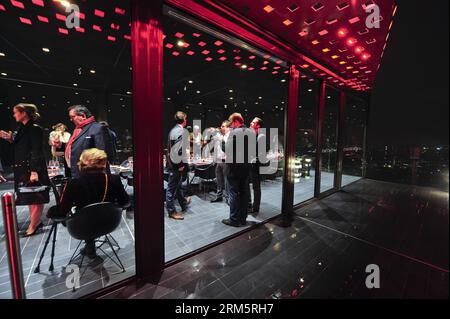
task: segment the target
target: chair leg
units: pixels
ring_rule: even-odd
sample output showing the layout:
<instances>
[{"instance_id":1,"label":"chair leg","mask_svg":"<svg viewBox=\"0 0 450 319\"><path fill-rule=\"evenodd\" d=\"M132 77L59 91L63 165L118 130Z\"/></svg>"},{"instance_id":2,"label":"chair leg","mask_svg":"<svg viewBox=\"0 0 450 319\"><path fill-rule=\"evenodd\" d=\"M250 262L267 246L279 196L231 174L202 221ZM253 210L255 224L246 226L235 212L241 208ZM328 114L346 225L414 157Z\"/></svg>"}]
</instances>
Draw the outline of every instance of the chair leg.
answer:
<instances>
[{"instance_id":1,"label":"chair leg","mask_svg":"<svg viewBox=\"0 0 450 319\"><path fill-rule=\"evenodd\" d=\"M77 254L76 254L82 242L83 241L79 241L79 242L73 254L68 263L68 265L72 263L73 260L81 254L80 252Z\"/></svg>"},{"instance_id":2,"label":"chair leg","mask_svg":"<svg viewBox=\"0 0 450 319\"><path fill-rule=\"evenodd\" d=\"M34 271L34 273L39 273L40 271L40 267L41 263L46 251L48 245L50 241L51 236L56 227L56 224L53 224L50 230L44 245L44 247L41 254L39 261Z\"/></svg>"},{"instance_id":3,"label":"chair leg","mask_svg":"<svg viewBox=\"0 0 450 319\"><path fill-rule=\"evenodd\" d=\"M49 267L49 271L53 271L54 269L54 264L53 264L55 253L56 240L57 234L57 227L58 223L55 223L55 225L53 233L52 252L51 250L51 262Z\"/></svg>"},{"instance_id":4,"label":"chair leg","mask_svg":"<svg viewBox=\"0 0 450 319\"><path fill-rule=\"evenodd\" d=\"M120 264L120 268L122 269L122 272L125 272L125 268L122 263L115 250L110 240L109 241L109 237L107 234L105 237L116 258Z\"/></svg>"},{"instance_id":5,"label":"chair leg","mask_svg":"<svg viewBox=\"0 0 450 319\"><path fill-rule=\"evenodd\" d=\"M118 250L122 249L121 248L118 243L112 235L106 235L110 237L113 242L113 245L117 247Z\"/></svg>"}]
</instances>

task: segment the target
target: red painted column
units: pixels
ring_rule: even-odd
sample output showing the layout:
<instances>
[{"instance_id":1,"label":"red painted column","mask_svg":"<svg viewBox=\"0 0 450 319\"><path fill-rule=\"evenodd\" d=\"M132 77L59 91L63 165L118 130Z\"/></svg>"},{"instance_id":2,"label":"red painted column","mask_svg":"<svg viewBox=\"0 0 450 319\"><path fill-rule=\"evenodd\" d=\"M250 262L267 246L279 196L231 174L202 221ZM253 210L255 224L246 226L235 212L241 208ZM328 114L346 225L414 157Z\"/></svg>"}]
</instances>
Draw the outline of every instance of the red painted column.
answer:
<instances>
[{"instance_id":1,"label":"red painted column","mask_svg":"<svg viewBox=\"0 0 450 319\"><path fill-rule=\"evenodd\" d=\"M164 268L164 215L163 190L163 60L162 0L132 0L132 20L131 27L133 84L134 163L135 219L136 275L141 278L157 273Z\"/></svg>"},{"instance_id":2,"label":"red painted column","mask_svg":"<svg viewBox=\"0 0 450 319\"><path fill-rule=\"evenodd\" d=\"M294 171L293 167L294 163L296 147L297 119L299 84L299 72L293 64L290 68L290 73L288 99L288 107L285 113L285 167L283 185L283 193L282 214L289 214L293 212L294 177Z\"/></svg>"}]
</instances>

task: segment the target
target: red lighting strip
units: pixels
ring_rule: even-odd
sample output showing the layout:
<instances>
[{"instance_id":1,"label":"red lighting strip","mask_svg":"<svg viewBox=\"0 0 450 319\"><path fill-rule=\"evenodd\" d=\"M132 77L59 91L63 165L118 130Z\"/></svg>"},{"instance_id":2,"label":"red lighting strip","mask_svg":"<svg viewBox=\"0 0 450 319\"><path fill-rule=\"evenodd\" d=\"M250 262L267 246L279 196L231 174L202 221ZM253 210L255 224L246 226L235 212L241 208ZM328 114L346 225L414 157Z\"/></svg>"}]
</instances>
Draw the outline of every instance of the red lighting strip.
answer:
<instances>
[{"instance_id":1,"label":"red lighting strip","mask_svg":"<svg viewBox=\"0 0 450 319\"><path fill-rule=\"evenodd\" d=\"M104 18L105 14L105 12L97 9L95 9L94 12L95 15L99 17Z\"/></svg>"},{"instance_id":2,"label":"red lighting strip","mask_svg":"<svg viewBox=\"0 0 450 319\"><path fill-rule=\"evenodd\" d=\"M49 19L46 17L38 15L37 17L39 21L45 23L49 23Z\"/></svg>"},{"instance_id":3,"label":"red lighting strip","mask_svg":"<svg viewBox=\"0 0 450 319\"><path fill-rule=\"evenodd\" d=\"M121 8L116 7L115 9L115 13L122 15L125 15L126 10Z\"/></svg>"},{"instance_id":4,"label":"red lighting strip","mask_svg":"<svg viewBox=\"0 0 450 319\"><path fill-rule=\"evenodd\" d=\"M25 8L23 3L19 1L13 0L11 0L11 4L16 7L22 9L24 9Z\"/></svg>"},{"instance_id":5,"label":"red lighting strip","mask_svg":"<svg viewBox=\"0 0 450 319\"><path fill-rule=\"evenodd\" d=\"M6 11L6 9L1 3L0 6L0 11Z\"/></svg>"},{"instance_id":6,"label":"red lighting strip","mask_svg":"<svg viewBox=\"0 0 450 319\"><path fill-rule=\"evenodd\" d=\"M43 0L32 0L32 3L38 6L44 7L44 3Z\"/></svg>"},{"instance_id":7,"label":"red lighting strip","mask_svg":"<svg viewBox=\"0 0 450 319\"><path fill-rule=\"evenodd\" d=\"M21 17L19 18L20 20L23 24L32 25L32 24L31 20L26 18Z\"/></svg>"},{"instance_id":8,"label":"red lighting strip","mask_svg":"<svg viewBox=\"0 0 450 319\"><path fill-rule=\"evenodd\" d=\"M58 30L61 34L68 35L68 33L69 33L67 29L61 28L58 29Z\"/></svg>"}]
</instances>

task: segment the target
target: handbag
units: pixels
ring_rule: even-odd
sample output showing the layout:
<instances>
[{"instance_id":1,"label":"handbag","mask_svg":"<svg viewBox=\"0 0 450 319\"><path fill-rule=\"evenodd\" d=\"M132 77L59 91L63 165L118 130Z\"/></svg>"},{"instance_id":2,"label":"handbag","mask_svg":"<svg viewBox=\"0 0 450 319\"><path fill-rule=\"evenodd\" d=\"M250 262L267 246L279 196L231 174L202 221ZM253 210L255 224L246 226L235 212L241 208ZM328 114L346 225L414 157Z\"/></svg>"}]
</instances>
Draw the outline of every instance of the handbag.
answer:
<instances>
[{"instance_id":1,"label":"handbag","mask_svg":"<svg viewBox=\"0 0 450 319\"><path fill-rule=\"evenodd\" d=\"M16 198L15 202L16 206L37 205L42 204L46 204L50 202L50 196L49 194L50 190L50 186L44 185L37 185L31 186L30 184L17 188L16 194Z\"/></svg>"}]
</instances>

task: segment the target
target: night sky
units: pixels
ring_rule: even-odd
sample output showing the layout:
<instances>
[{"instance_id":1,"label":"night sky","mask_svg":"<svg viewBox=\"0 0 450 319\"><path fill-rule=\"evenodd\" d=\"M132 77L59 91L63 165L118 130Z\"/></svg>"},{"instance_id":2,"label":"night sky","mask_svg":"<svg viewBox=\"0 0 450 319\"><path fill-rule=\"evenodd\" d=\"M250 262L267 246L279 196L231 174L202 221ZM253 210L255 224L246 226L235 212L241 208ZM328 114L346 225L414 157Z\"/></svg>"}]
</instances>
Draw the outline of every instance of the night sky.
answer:
<instances>
[{"instance_id":1,"label":"night sky","mask_svg":"<svg viewBox=\"0 0 450 319\"><path fill-rule=\"evenodd\" d=\"M449 38L449 1L435 0L425 2L421 1L397 0L399 6L389 41L376 82L373 92L369 133L369 144L412 144L416 145L427 144L437 145L441 144L448 145L449 137Z\"/></svg>"}]
</instances>

